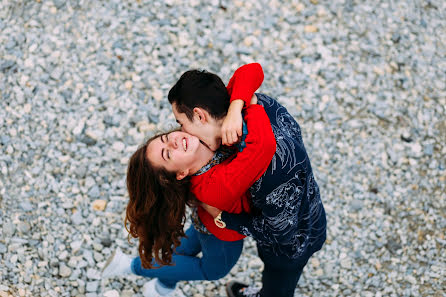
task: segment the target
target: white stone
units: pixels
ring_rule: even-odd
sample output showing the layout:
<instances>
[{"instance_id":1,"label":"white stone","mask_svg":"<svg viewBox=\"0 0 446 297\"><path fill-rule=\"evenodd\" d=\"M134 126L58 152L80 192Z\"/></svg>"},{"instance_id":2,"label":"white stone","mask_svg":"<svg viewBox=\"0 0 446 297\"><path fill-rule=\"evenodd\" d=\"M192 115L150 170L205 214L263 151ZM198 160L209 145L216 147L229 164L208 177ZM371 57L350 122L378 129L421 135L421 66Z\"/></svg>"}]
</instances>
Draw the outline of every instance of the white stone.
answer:
<instances>
[{"instance_id":1,"label":"white stone","mask_svg":"<svg viewBox=\"0 0 446 297\"><path fill-rule=\"evenodd\" d=\"M26 292L23 288L19 288L18 291L19 296L21 297L25 296Z\"/></svg>"},{"instance_id":2,"label":"white stone","mask_svg":"<svg viewBox=\"0 0 446 297\"><path fill-rule=\"evenodd\" d=\"M314 129L318 131L322 131L324 128L324 124L321 122L316 122L314 125Z\"/></svg>"},{"instance_id":3,"label":"white stone","mask_svg":"<svg viewBox=\"0 0 446 297\"><path fill-rule=\"evenodd\" d=\"M65 260L67 258L68 254L69 253L65 250L61 252L58 257L60 261L61 260Z\"/></svg>"},{"instance_id":4,"label":"white stone","mask_svg":"<svg viewBox=\"0 0 446 297\"><path fill-rule=\"evenodd\" d=\"M105 292L104 292L103 296L106 297L120 297L119 292L115 290L110 290Z\"/></svg>"},{"instance_id":5,"label":"white stone","mask_svg":"<svg viewBox=\"0 0 446 297\"><path fill-rule=\"evenodd\" d=\"M24 105L23 109L25 113L29 113L31 110L31 106L32 108L31 104L28 103Z\"/></svg>"},{"instance_id":6,"label":"white stone","mask_svg":"<svg viewBox=\"0 0 446 297\"><path fill-rule=\"evenodd\" d=\"M133 85L132 81L126 81L124 84L124 85L127 90L131 90L133 86Z\"/></svg>"},{"instance_id":7,"label":"white stone","mask_svg":"<svg viewBox=\"0 0 446 297\"><path fill-rule=\"evenodd\" d=\"M81 134L84 128L85 124L85 122L83 121L79 121L79 122L73 130L73 132L72 130L73 135L77 136Z\"/></svg>"},{"instance_id":8,"label":"white stone","mask_svg":"<svg viewBox=\"0 0 446 297\"><path fill-rule=\"evenodd\" d=\"M348 269L350 269L352 265L351 260L349 258L345 258L341 260L340 263L341 267Z\"/></svg>"},{"instance_id":9,"label":"white stone","mask_svg":"<svg viewBox=\"0 0 446 297\"><path fill-rule=\"evenodd\" d=\"M152 96L155 100L160 101L162 100L164 96L162 91L158 90L159 89L154 89L152 92Z\"/></svg>"},{"instance_id":10,"label":"white stone","mask_svg":"<svg viewBox=\"0 0 446 297\"><path fill-rule=\"evenodd\" d=\"M59 270L59 272L60 276L65 277L67 277L71 275L71 269L64 264L61 264Z\"/></svg>"},{"instance_id":11,"label":"white stone","mask_svg":"<svg viewBox=\"0 0 446 297\"><path fill-rule=\"evenodd\" d=\"M248 266L252 269L258 270L262 270L264 265L263 261L259 258L255 258L251 260L250 260L248 264Z\"/></svg>"},{"instance_id":12,"label":"white stone","mask_svg":"<svg viewBox=\"0 0 446 297\"><path fill-rule=\"evenodd\" d=\"M29 48L29 52L31 53L35 51L37 49L38 45L35 43L33 43Z\"/></svg>"},{"instance_id":13,"label":"white stone","mask_svg":"<svg viewBox=\"0 0 446 297\"><path fill-rule=\"evenodd\" d=\"M415 285L417 282L415 277L411 275L407 275L406 278L407 281L409 282L413 285Z\"/></svg>"},{"instance_id":14,"label":"white stone","mask_svg":"<svg viewBox=\"0 0 446 297\"><path fill-rule=\"evenodd\" d=\"M73 254L77 253L80 249L82 245L82 241L78 240L79 241L74 241L70 243L70 248L71 246L72 252Z\"/></svg>"},{"instance_id":15,"label":"white stone","mask_svg":"<svg viewBox=\"0 0 446 297\"><path fill-rule=\"evenodd\" d=\"M125 144L123 142L119 141L115 142L114 142L112 146L113 150L117 151L118 152L122 152L125 148Z\"/></svg>"},{"instance_id":16,"label":"white stone","mask_svg":"<svg viewBox=\"0 0 446 297\"><path fill-rule=\"evenodd\" d=\"M87 282L86 287L87 292L96 292L98 287L98 283L97 281L93 281L91 282Z\"/></svg>"},{"instance_id":17,"label":"white stone","mask_svg":"<svg viewBox=\"0 0 446 297\"><path fill-rule=\"evenodd\" d=\"M418 143L413 143L411 147L411 148L413 152L416 156L420 156L422 153L422 146Z\"/></svg>"},{"instance_id":18,"label":"white stone","mask_svg":"<svg viewBox=\"0 0 446 297\"><path fill-rule=\"evenodd\" d=\"M101 277L100 272L98 270L91 268L90 267L87 271L87 278L92 279L100 279Z\"/></svg>"}]
</instances>

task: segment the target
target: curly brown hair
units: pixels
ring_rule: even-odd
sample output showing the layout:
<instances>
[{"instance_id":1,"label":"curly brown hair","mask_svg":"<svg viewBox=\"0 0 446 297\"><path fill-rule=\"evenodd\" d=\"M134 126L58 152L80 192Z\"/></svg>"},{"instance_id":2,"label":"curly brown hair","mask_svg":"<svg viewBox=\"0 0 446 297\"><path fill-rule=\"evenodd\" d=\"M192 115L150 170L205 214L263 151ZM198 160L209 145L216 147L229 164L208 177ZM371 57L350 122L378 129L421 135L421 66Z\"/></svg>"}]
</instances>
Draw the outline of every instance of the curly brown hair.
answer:
<instances>
[{"instance_id":1,"label":"curly brown hair","mask_svg":"<svg viewBox=\"0 0 446 297\"><path fill-rule=\"evenodd\" d=\"M190 190L190 176L178 181L175 172L170 172L163 168L157 168L149 161L146 155L147 148L151 141L165 134L163 133L154 136L141 146L137 150L131 157L128 165L126 183L130 199L126 211L125 226L130 235L135 238L139 238L139 253L143 267L147 269L154 268L153 258L159 266L172 265L172 255L175 248L179 246L181 237L185 237L184 228L186 217L186 205L192 205L195 199ZM130 226L126 227L128 222Z\"/></svg>"}]
</instances>

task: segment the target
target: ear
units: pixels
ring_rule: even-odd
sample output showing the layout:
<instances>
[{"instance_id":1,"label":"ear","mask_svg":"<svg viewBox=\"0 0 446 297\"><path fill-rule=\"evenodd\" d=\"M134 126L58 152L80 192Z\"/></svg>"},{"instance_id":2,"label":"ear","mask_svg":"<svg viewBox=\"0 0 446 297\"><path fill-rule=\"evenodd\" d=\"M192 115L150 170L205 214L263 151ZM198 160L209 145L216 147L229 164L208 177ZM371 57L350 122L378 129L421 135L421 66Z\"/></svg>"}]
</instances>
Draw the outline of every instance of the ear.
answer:
<instances>
[{"instance_id":1,"label":"ear","mask_svg":"<svg viewBox=\"0 0 446 297\"><path fill-rule=\"evenodd\" d=\"M188 176L189 170L185 170L178 172L176 175L177 180L181 180Z\"/></svg>"},{"instance_id":2,"label":"ear","mask_svg":"<svg viewBox=\"0 0 446 297\"><path fill-rule=\"evenodd\" d=\"M193 110L194 114L194 118L196 118L200 123L204 124L207 122L208 122L209 117L209 113L205 110L199 107L195 107Z\"/></svg>"}]
</instances>

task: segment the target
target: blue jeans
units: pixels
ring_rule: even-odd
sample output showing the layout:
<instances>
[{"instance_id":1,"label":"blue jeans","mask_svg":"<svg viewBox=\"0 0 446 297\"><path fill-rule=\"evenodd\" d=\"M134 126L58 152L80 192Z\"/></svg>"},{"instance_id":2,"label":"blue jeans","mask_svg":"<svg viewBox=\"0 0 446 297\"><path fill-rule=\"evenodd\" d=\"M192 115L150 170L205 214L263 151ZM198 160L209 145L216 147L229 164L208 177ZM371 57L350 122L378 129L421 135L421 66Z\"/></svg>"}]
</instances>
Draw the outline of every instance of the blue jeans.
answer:
<instances>
[{"instance_id":1,"label":"blue jeans","mask_svg":"<svg viewBox=\"0 0 446 297\"><path fill-rule=\"evenodd\" d=\"M144 277L157 278L165 287L174 288L178 281L203 280L216 280L225 276L237 262L241 254L243 247L243 240L233 241L223 241L218 239L213 235L204 234L197 231L192 225L185 233L187 237L181 239L181 243L175 251L172 258L173 266L163 266L159 268L149 269L142 268L140 256L132 260L131 268L133 273ZM200 252L202 252L202 258L195 256ZM155 268L160 266L153 261Z\"/></svg>"}]
</instances>

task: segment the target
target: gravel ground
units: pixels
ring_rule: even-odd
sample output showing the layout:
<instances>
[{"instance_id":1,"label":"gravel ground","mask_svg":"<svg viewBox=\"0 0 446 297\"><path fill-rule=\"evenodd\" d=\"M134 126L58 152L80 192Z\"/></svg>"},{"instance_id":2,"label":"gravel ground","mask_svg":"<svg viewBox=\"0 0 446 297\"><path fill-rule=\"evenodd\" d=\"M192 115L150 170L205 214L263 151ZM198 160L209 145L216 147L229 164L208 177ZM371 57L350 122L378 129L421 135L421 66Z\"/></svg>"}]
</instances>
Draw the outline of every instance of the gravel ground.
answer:
<instances>
[{"instance_id":1,"label":"gravel ground","mask_svg":"<svg viewBox=\"0 0 446 297\"><path fill-rule=\"evenodd\" d=\"M128 243L122 223L126 204L125 173L128 158L144 138L158 130L165 130L176 126L166 97L169 89L184 71L198 67L217 73L227 82L234 70L245 62L258 61L264 66L265 81L260 91L279 99L301 124L306 145L320 186L328 220L328 238L325 247L309 261L296 291L299 296L446 296L446 193L446 2L442 0L393 0L229 1L171 0L167 1L0 0L0 292L0 296L140 296L145 279L135 276L102 281L99 271L116 245L136 255L136 241ZM186 296L224 296L222 284L235 277L259 283L262 267L252 241L247 239L243 256L227 278L215 282L184 282L180 286Z\"/></svg>"}]
</instances>

